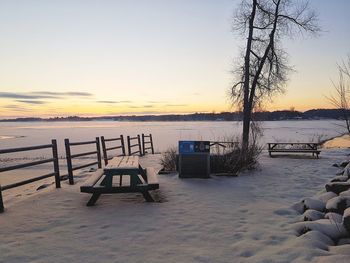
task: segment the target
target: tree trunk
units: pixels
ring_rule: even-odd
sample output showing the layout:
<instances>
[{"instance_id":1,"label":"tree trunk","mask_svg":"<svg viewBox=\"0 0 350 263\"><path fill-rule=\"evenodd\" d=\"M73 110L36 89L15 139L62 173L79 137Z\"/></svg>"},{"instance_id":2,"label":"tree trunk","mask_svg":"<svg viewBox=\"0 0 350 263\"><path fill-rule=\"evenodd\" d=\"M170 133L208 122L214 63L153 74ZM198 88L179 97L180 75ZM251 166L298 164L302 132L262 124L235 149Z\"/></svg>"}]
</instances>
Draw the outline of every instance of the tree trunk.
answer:
<instances>
[{"instance_id":1,"label":"tree trunk","mask_svg":"<svg viewBox=\"0 0 350 263\"><path fill-rule=\"evenodd\" d=\"M251 116L251 107L249 106L250 88L250 56L252 45L254 25L255 13L256 15L257 0L253 0L252 11L249 20L249 31L247 40L247 44L245 57L244 74L244 86L243 117L243 122L242 145L242 155L244 156L248 149L249 143L249 135Z\"/></svg>"}]
</instances>

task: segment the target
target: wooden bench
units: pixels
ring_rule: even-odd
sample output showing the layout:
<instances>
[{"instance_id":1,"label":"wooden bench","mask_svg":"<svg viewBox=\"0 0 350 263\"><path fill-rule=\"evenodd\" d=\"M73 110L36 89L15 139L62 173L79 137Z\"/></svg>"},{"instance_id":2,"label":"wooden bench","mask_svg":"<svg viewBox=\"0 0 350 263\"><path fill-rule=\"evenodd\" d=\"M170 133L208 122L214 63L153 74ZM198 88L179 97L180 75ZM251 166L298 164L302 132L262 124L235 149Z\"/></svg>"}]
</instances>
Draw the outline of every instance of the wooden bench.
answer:
<instances>
[{"instance_id":1,"label":"wooden bench","mask_svg":"<svg viewBox=\"0 0 350 263\"><path fill-rule=\"evenodd\" d=\"M281 153L312 153L312 156L316 155L317 158L319 158L320 150L318 150L318 143L303 143L297 142L299 143L268 143L268 148L269 156L272 157L272 153L280 152Z\"/></svg>"},{"instance_id":2,"label":"wooden bench","mask_svg":"<svg viewBox=\"0 0 350 263\"><path fill-rule=\"evenodd\" d=\"M92 196L86 206L93 206L99 198L101 194L120 193L134 193L138 192L141 193L147 202L155 202L149 191L154 190L159 188L157 176L153 168L149 168L143 169L139 164L138 156L123 156L121 157L114 157L104 169L98 169L80 188L81 192L92 193Z\"/></svg>"}]
</instances>

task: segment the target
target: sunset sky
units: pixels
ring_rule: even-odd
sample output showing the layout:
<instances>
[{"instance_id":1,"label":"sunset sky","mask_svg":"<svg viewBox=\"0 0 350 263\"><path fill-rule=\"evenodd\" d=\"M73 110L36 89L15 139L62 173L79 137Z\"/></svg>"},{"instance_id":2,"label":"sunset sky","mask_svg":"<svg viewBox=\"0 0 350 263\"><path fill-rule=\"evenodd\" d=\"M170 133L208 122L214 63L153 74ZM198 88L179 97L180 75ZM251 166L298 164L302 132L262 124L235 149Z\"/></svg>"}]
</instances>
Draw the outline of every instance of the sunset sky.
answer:
<instances>
[{"instance_id":1,"label":"sunset sky","mask_svg":"<svg viewBox=\"0 0 350 263\"><path fill-rule=\"evenodd\" d=\"M133 114L151 114L225 111L236 110L231 107L227 94L233 78L231 71L234 66L234 61L245 42L232 31L232 17L239 0L63 0L0 0L0 118L23 116L56 116L79 115L83 116ZM337 80L336 64L350 54L350 0L311 0L310 5L319 13L319 23L323 30L319 38L299 37L284 40L284 46L296 71L290 75L285 94L276 96L273 102L265 106L267 110L286 109L293 107L297 110L332 107L326 98L332 91L331 79Z\"/></svg>"}]
</instances>

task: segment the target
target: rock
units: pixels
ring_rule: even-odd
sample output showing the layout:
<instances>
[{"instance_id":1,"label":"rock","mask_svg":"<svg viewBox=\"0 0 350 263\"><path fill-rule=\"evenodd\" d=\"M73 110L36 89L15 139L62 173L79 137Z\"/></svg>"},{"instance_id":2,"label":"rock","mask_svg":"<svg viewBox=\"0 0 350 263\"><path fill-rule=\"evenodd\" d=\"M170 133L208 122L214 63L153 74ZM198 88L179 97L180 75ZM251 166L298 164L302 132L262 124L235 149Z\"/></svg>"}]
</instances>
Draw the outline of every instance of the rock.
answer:
<instances>
[{"instance_id":1,"label":"rock","mask_svg":"<svg viewBox=\"0 0 350 263\"><path fill-rule=\"evenodd\" d=\"M349 164L344 168L343 172L343 176L348 176L346 177L350 178L350 164Z\"/></svg>"},{"instance_id":2,"label":"rock","mask_svg":"<svg viewBox=\"0 0 350 263\"><path fill-rule=\"evenodd\" d=\"M305 211L305 206L303 202L303 201L299 202L298 202L292 205L291 208L301 214Z\"/></svg>"},{"instance_id":3,"label":"rock","mask_svg":"<svg viewBox=\"0 0 350 263\"><path fill-rule=\"evenodd\" d=\"M331 166L335 167L339 167L339 165L335 163Z\"/></svg>"},{"instance_id":4,"label":"rock","mask_svg":"<svg viewBox=\"0 0 350 263\"><path fill-rule=\"evenodd\" d=\"M322 201L322 202L327 203L328 201L329 200L337 196L338 195L332 192L326 192L321 194L320 194L316 196L316 197Z\"/></svg>"},{"instance_id":5,"label":"rock","mask_svg":"<svg viewBox=\"0 0 350 263\"><path fill-rule=\"evenodd\" d=\"M350 189L350 182L346 181L347 182L337 182L327 183L325 187L327 192L333 192L337 194L339 194L339 193L347 190Z\"/></svg>"},{"instance_id":6,"label":"rock","mask_svg":"<svg viewBox=\"0 0 350 263\"><path fill-rule=\"evenodd\" d=\"M342 175L344 175L344 170L341 171L336 173L337 176Z\"/></svg>"},{"instance_id":7,"label":"rock","mask_svg":"<svg viewBox=\"0 0 350 263\"><path fill-rule=\"evenodd\" d=\"M350 238L343 238L338 241L337 245L341 245L350 244Z\"/></svg>"},{"instance_id":8,"label":"rock","mask_svg":"<svg viewBox=\"0 0 350 263\"><path fill-rule=\"evenodd\" d=\"M329 182L346 182L349 178L347 176L339 175L341 176L337 176L330 180L332 181Z\"/></svg>"},{"instance_id":9,"label":"rock","mask_svg":"<svg viewBox=\"0 0 350 263\"><path fill-rule=\"evenodd\" d=\"M348 208L344 211L343 220L343 224L346 229L350 235L350 208Z\"/></svg>"},{"instance_id":10,"label":"rock","mask_svg":"<svg viewBox=\"0 0 350 263\"><path fill-rule=\"evenodd\" d=\"M300 235L304 234L310 231L318 231L327 236L331 239L335 241L348 236L347 230L345 228L342 224L332 222L328 219L319 219L321 220L311 221L307 221L296 223L293 225L293 229Z\"/></svg>"},{"instance_id":11,"label":"rock","mask_svg":"<svg viewBox=\"0 0 350 263\"><path fill-rule=\"evenodd\" d=\"M329 245L330 246L334 246L335 244L333 240L331 239L326 235L318 231L310 231L300 236L296 239L296 245L301 247L313 249L316 248L324 250L328 250Z\"/></svg>"},{"instance_id":12,"label":"rock","mask_svg":"<svg viewBox=\"0 0 350 263\"><path fill-rule=\"evenodd\" d=\"M316 198L307 198L302 201L304 204L305 210L311 209L316 210L322 212L325 210L325 202L322 202L320 199Z\"/></svg>"},{"instance_id":13,"label":"rock","mask_svg":"<svg viewBox=\"0 0 350 263\"><path fill-rule=\"evenodd\" d=\"M344 196L338 196L329 200L326 205L326 211L328 212L332 212L340 214L343 214L345 209L349 207L350 207L350 197Z\"/></svg>"},{"instance_id":14,"label":"rock","mask_svg":"<svg viewBox=\"0 0 350 263\"><path fill-rule=\"evenodd\" d=\"M334 213L332 212L328 212L330 213L326 213L324 218L327 219L328 219L333 222L342 223L343 217L341 214Z\"/></svg>"},{"instance_id":15,"label":"rock","mask_svg":"<svg viewBox=\"0 0 350 263\"><path fill-rule=\"evenodd\" d=\"M304 222L305 221L313 221L321 219L324 219L324 213L314 210L310 209L308 210L306 210L302 216Z\"/></svg>"},{"instance_id":16,"label":"rock","mask_svg":"<svg viewBox=\"0 0 350 263\"><path fill-rule=\"evenodd\" d=\"M339 195L340 196L349 196L350 198L350 188L349 190L341 192Z\"/></svg>"},{"instance_id":17,"label":"rock","mask_svg":"<svg viewBox=\"0 0 350 263\"><path fill-rule=\"evenodd\" d=\"M343 162L338 166L345 168L349 163L349 161L345 161Z\"/></svg>"}]
</instances>

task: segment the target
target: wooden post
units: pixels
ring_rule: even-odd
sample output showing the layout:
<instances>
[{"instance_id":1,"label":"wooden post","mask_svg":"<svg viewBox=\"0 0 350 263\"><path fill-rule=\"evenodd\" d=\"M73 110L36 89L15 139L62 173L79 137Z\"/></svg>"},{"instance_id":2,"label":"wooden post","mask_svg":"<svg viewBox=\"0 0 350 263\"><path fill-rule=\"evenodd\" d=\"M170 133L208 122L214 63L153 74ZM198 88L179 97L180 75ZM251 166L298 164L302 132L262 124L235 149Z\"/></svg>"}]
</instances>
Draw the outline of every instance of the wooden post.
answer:
<instances>
[{"instance_id":1,"label":"wooden post","mask_svg":"<svg viewBox=\"0 0 350 263\"><path fill-rule=\"evenodd\" d=\"M98 168L102 168L101 156L100 145L99 137L96 137L96 142L97 156L98 164Z\"/></svg>"},{"instance_id":2,"label":"wooden post","mask_svg":"<svg viewBox=\"0 0 350 263\"><path fill-rule=\"evenodd\" d=\"M122 150L122 152L124 156L126 155L125 150L124 138L123 135L120 135Z\"/></svg>"},{"instance_id":3,"label":"wooden post","mask_svg":"<svg viewBox=\"0 0 350 263\"><path fill-rule=\"evenodd\" d=\"M2 194L2 189L0 184L0 213L3 213L4 212L4 208Z\"/></svg>"},{"instance_id":4,"label":"wooden post","mask_svg":"<svg viewBox=\"0 0 350 263\"><path fill-rule=\"evenodd\" d=\"M137 135L137 137L139 148L140 156L142 156L143 155L142 150L141 142L140 135Z\"/></svg>"},{"instance_id":5,"label":"wooden post","mask_svg":"<svg viewBox=\"0 0 350 263\"><path fill-rule=\"evenodd\" d=\"M142 143L143 155L145 155L146 154L145 149L145 136L142 132Z\"/></svg>"},{"instance_id":6,"label":"wooden post","mask_svg":"<svg viewBox=\"0 0 350 263\"><path fill-rule=\"evenodd\" d=\"M108 164L108 159L106 147L104 136L101 136L101 141L103 154L105 166L106 165Z\"/></svg>"},{"instance_id":7,"label":"wooden post","mask_svg":"<svg viewBox=\"0 0 350 263\"><path fill-rule=\"evenodd\" d=\"M128 152L128 154L131 155L131 151L130 142L130 136L127 136Z\"/></svg>"},{"instance_id":8,"label":"wooden post","mask_svg":"<svg viewBox=\"0 0 350 263\"><path fill-rule=\"evenodd\" d=\"M150 136L150 140L152 153L153 155L154 153L153 140L152 135L153 134L148 135Z\"/></svg>"},{"instance_id":9,"label":"wooden post","mask_svg":"<svg viewBox=\"0 0 350 263\"><path fill-rule=\"evenodd\" d=\"M67 166L68 174L69 184L72 185L74 184L73 172L72 167L72 163L70 147L69 139L65 139L66 158L67 162Z\"/></svg>"},{"instance_id":10,"label":"wooden post","mask_svg":"<svg viewBox=\"0 0 350 263\"><path fill-rule=\"evenodd\" d=\"M53 161L55 176L55 180L56 188L61 188L60 178L59 167L58 153L57 148L57 142L54 138L52 141L52 145Z\"/></svg>"}]
</instances>

